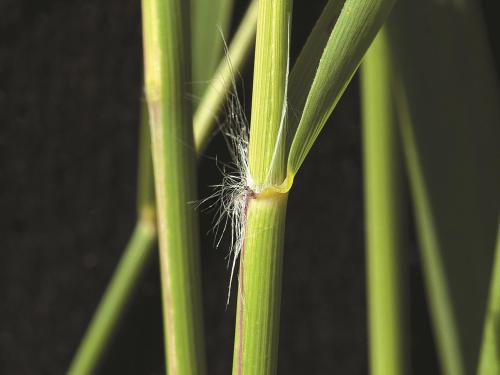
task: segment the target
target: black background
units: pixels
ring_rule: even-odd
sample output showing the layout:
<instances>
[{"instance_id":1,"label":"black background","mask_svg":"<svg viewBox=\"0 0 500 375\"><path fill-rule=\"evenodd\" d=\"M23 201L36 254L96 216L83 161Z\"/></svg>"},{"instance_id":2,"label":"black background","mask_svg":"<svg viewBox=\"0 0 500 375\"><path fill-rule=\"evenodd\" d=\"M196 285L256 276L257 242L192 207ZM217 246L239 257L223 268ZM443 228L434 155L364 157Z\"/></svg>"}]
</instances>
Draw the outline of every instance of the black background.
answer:
<instances>
[{"instance_id":1,"label":"black background","mask_svg":"<svg viewBox=\"0 0 500 375\"><path fill-rule=\"evenodd\" d=\"M59 374L64 373L133 228L135 220L136 162L142 67L139 0L79 1L1 0L0 9L0 374ZM355 77L297 176L288 209L280 337L279 374L314 374L318 373L365 374L367 370L362 175L358 82ZM101 374L159 374L163 373L161 313L157 258L145 275L100 369ZM211 214L201 214L204 307L209 374L228 374L231 370L235 300L226 311L226 294L229 274L225 262L226 248L212 248ZM409 261L412 361L415 374L438 373L421 281L415 240L412 236L409 247ZM325 1L294 2L292 56L296 56ZM199 165L199 190L201 198L211 193L207 186L220 180L212 155L227 161L224 142L217 136ZM498 63L498 28L492 1L483 1L490 37ZM249 99L252 67L249 63L242 73ZM240 1L235 8L236 20L242 16L247 2Z\"/></svg>"}]
</instances>

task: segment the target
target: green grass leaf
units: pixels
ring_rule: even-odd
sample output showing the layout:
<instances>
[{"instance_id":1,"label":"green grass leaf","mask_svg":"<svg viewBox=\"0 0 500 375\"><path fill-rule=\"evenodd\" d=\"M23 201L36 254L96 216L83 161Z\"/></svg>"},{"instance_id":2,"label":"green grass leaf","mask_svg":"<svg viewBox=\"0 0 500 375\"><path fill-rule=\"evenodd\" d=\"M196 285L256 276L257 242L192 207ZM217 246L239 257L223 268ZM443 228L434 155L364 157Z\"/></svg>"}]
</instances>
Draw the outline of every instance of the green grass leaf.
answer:
<instances>
[{"instance_id":1,"label":"green grass leaf","mask_svg":"<svg viewBox=\"0 0 500 375\"><path fill-rule=\"evenodd\" d=\"M290 73L288 93L288 98L289 104L288 108L287 129L287 154L300 121L303 110L321 58L334 26L344 5L345 0L329 0L308 37Z\"/></svg>"},{"instance_id":2,"label":"green grass leaf","mask_svg":"<svg viewBox=\"0 0 500 375\"><path fill-rule=\"evenodd\" d=\"M292 175L296 174L301 165L325 123L358 67L364 54L388 15L394 2L393 0L346 0L336 22L335 21L337 9L335 4L328 4L324 15L325 19L318 22L319 27L314 27L312 35L308 38L308 43L315 43L316 39L320 40L324 37L323 33L329 33L334 22L335 23L322 54L305 102L303 111L296 131L293 137L288 157L288 173ZM290 98L301 98L299 94L291 93ZM297 61L306 63L307 55ZM301 89L299 85L292 83L290 87ZM303 84L302 89L307 90L308 86ZM311 47L305 46L304 53Z\"/></svg>"}]
</instances>

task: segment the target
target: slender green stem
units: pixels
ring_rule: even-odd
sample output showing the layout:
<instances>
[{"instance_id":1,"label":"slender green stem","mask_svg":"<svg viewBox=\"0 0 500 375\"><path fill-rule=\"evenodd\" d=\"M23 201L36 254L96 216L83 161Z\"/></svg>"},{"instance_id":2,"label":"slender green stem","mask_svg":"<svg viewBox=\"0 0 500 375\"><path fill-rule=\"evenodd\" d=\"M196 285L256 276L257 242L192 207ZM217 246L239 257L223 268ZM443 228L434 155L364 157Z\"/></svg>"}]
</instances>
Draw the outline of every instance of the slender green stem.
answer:
<instances>
[{"instance_id":1,"label":"slender green stem","mask_svg":"<svg viewBox=\"0 0 500 375\"><path fill-rule=\"evenodd\" d=\"M192 112L186 97L186 89L191 76L190 51L189 2L181 0L142 0L145 89L150 119L159 240L165 345L168 374L205 374L205 360L203 330L198 229L198 221L191 203L196 199L196 182L194 141L192 125Z\"/></svg>"},{"instance_id":2,"label":"slender green stem","mask_svg":"<svg viewBox=\"0 0 500 375\"><path fill-rule=\"evenodd\" d=\"M281 296L283 252L283 245L285 226L287 194L272 194L249 200L247 211L245 243L240 256L240 263L238 297L233 368L233 374L251 374L260 375L275 374L277 369L280 306Z\"/></svg>"},{"instance_id":3,"label":"slender green stem","mask_svg":"<svg viewBox=\"0 0 500 375\"><path fill-rule=\"evenodd\" d=\"M257 20L258 6L258 0L253 0L245 14L236 33L233 38L227 52L227 57L222 59L216 71L212 84L208 86L198 107L194 117L194 131L195 145L196 149L199 154L203 151L207 144L213 131L214 119L226 96L228 91L232 88L233 76L235 72L241 67L248 56L255 39L255 33Z\"/></svg>"},{"instance_id":4,"label":"slender green stem","mask_svg":"<svg viewBox=\"0 0 500 375\"><path fill-rule=\"evenodd\" d=\"M129 242L113 276L99 305L67 373L71 375L80 375L93 373L96 365L99 361L118 322L124 305L141 275L141 271L148 262L155 237L154 222L139 221L136 226Z\"/></svg>"},{"instance_id":5,"label":"slender green stem","mask_svg":"<svg viewBox=\"0 0 500 375\"><path fill-rule=\"evenodd\" d=\"M129 300L153 252L153 244L155 240L154 196L149 126L146 106L142 104L141 115L139 150L138 191L137 201L139 217L136 226L107 288L96 310L88 328L69 367L68 375L85 375L93 373L103 354L117 326L126 304Z\"/></svg>"},{"instance_id":6,"label":"slender green stem","mask_svg":"<svg viewBox=\"0 0 500 375\"><path fill-rule=\"evenodd\" d=\"M492 269L492 273L488 306L484 325L483 336L479 362L478 375L495 375L500 373L500 223L497 234L497 239L495 259Z\"/></svg>"},{"instance_id":7,"label":"slender green stem","mask_svg":"<svg viewBox=\"0 0 500 375\"><path fill-rule=\"evenodd\" d=\"M406 319L404 298L406 286L404 267L404 212L401 200L401 172L399 143L390 83L391 73L390 61L385 30L382 28L368 51L363 62L361 86L362 90L365 202L367 286L368 294L368 316L370 343L370 374L375 375L398 375L407 373L407 346L405 324Z\"/></svg>"},{"instance_id":8,"label":"slender green stem","mask_svg":"<svg viewBox=\"0 0 500 375\"><path fill-rule=\"evenodd\" d=\"M406 162L406 166L411 187L412 199L416 208L416 227L420 238L424 273L424 280L426 287L430 294L429 302L432 315L434 316L434 328L439 353L442 358L443 373L453 375L464 375L464 365L458 333L456 318L452 308L452 303L449 284L446 279L444 260L438 256L439 243L435 217L432 214L430 203L427 198L428 192L425 185L425 180L412 126L407 98L399 74L394 77L395 87L395 94L398 110L398 119Z\"/></svg>"}]
</instances>

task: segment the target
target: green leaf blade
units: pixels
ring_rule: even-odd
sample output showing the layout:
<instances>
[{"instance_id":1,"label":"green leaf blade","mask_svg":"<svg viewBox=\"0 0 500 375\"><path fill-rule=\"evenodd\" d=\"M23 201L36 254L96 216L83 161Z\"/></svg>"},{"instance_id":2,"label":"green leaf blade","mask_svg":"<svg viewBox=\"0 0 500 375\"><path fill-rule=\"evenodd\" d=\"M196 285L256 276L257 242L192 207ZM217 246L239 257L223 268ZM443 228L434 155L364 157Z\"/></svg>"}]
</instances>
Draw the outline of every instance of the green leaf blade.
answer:
<instances>
[{"instance_id":1,"label":"green leaf blade","mask_svg":"<svg viewBox=\"0 0 500 375\"><path fill-rule=\"evenodd\" d=\"M393 5L394 0L372 0L368 1L352 0L346 0L323 52L312 84L305 103L304 108L299 124L292 141L288 158L288 170L292 175L296 174L317 137L358 67L365 52L388 15ZM325 32L319 29L315 32Z\"/></svg>"}]
</instances>

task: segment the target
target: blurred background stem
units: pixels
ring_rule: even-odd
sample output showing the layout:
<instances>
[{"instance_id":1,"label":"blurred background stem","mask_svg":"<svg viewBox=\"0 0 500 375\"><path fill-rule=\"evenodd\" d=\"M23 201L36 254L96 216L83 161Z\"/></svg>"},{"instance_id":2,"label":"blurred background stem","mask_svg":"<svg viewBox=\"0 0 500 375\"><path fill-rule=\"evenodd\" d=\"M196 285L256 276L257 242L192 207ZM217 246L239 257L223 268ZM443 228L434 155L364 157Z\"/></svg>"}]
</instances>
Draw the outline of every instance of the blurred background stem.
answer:
<instances>
[{"instance_id":1,"label":"blurred background stem","mask_svg":"<svg viewBox=\"0 0 500 375\"><path fill-rule=\"evenodd\" d=\"M486 314L484 326L482 343L479 361L478 375L494 375L500 373L500 359L499 355L500 351L500 221L497 236L495 260L493 264L489 298Z\"/></svg>"},{"instance_id":2,"label":"blurred background stem","mask_svg":"<svg viewBox=\"0 0 500 375\"><path fill-rule=\"evenodd\" d=\"M138 219L135 228L122 256L88 327L68 370L68 375L83 375L93 373L107 346L123 314L126 305L151 257L153 246L156 236L155 209L150 142L150 137L147 110L144 102L141 107L141 116L139 144L138 197Z\"/></svg>"},{"instance_id":3,"label":"blurred background stem","mask_svg":"<svg viewBox=\"0 0 500 375\"><path fill-rule=\"evenodd\" d=\"M402 200L402 175L401 156L391 88L391 67L385 29L383 27L367 52L363 61L361 78L363 134L366 246L366 258L370 368L370 375L396 375L408 373L408 348L406 324L406 308L405 299L407 284L404 258L405 218Z\"/></svg>"}]
</instances>

